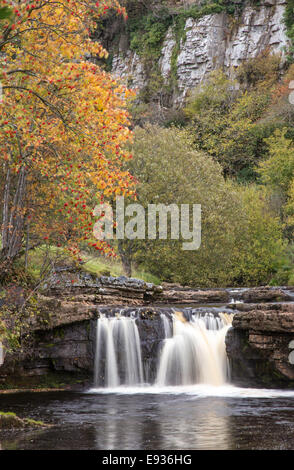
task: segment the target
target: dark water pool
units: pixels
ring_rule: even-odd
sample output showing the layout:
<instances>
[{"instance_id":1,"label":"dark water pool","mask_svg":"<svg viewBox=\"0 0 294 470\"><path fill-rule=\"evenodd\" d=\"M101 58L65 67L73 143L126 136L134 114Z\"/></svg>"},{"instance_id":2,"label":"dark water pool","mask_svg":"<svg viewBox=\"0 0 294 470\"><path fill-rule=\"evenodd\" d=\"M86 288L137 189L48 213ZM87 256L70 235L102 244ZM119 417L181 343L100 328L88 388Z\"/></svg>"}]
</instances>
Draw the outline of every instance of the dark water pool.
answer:
<instances>
[{"instance_id":1,"label":"dark water pool","mask_svg":"<svg viewBox=\"0 0 294 470\"><path fill-rule=\"evenodd\" d=\"M105 450L142 449L153 450L166 449L171 450L204 449L208 450L237 449L294 449L294 394L273 393L264 391L263 393L245 392L238 393L238 390L213 394L210 390L206 397L205 390L172 393L166 392L154 393L150 391L138 393L90 393L86 394L69 392L27 393L0 396L0 409L4 411L13 411L20 416L43 420L54 425L48 429L0 434L0 445L2 449L101 449Z\"/></svg>"}]
</instances>

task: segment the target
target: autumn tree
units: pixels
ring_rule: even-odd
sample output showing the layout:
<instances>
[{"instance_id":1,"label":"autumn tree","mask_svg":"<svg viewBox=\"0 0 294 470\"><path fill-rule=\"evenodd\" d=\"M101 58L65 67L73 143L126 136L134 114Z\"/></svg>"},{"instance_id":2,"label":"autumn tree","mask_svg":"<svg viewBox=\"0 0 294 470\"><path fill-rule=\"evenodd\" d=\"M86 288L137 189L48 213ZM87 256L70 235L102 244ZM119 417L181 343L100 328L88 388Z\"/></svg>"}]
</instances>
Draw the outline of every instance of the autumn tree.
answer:
<instances>
[{"instance_id":1,"label":"autumn tree","mask_svg":"<svg viewBox=\"0 0 294 470\"><path fill-rule=\"evenodd\" d=\"M89 246L105 253L112 253L110 246L93 238L92 231L94 221L93 210L96 204L116 194L132 194L130 174L122 169L122 162L130 157L122 145L130 139L129 120L125 105L131 93L95 63L96 59L107 56L107 52L92 38L96 25L95 21L112 8L119 14L126 15L124 11L115 0L104 0L99 2L66 0L41 0L37 2L1 0L0 7L10 7L14 15L1 23L0 38L0 78L4 97L0 105L0 132L2 196L2 248L0 256L0 269L3 276L15 259L23 253L25 237L29 241L27 249L45 242L67 247L78 258L80 246Z\"/></svg>"},{"instance_id":2,"label":"autumn tree","mask_svg":"<svg viewBox=\"0 0 294 470\"><path fill-rule=\"evenodd\" d=\"M7 6L4 6L0 8L0 21L3 20L7 19L11 16L12 12L11 11Z\"/></svg>"}]
</instances>

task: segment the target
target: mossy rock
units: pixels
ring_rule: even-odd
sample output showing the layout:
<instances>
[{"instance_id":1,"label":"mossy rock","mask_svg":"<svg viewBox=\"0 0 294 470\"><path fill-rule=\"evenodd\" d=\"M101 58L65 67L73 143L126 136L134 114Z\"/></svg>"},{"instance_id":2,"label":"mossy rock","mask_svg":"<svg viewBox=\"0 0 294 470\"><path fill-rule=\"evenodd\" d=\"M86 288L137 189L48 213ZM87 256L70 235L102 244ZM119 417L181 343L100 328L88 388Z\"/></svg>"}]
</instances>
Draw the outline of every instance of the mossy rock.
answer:
<instances>
[{"instance_id":1,"label":"mossy rock","mask_svg":"<svg viewBox=\"0 0 294 470\"><path fill-rule=\"evenodd\" d=\"M41 421L37 421L32 419L26 418L22 419L18 417L15 413L10 412L4 413L5 412L0 412L0 429L8 430L19 429L31 428L42 427L47 426Z\"/></svg>"}]
</instances>

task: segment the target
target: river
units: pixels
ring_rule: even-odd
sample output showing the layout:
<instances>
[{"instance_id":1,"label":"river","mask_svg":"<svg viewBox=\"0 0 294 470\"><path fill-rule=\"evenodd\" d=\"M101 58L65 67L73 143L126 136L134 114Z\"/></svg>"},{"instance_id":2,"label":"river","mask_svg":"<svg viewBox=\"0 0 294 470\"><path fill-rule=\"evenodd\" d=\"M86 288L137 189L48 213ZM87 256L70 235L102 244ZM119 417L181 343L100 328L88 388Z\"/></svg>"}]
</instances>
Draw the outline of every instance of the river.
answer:
<instances>
[{"instance_id":1,"label":"river","mask_svg":"<svg viewBox=\"0 0 294 470\"><path fill-rule=\"evenodd\" d=\"M220 387L197 385L197 386L156 388L151 387L127 388L112 390L90 390L85 393L65 392L22 393L1 395L1 410L12 411L20 416L43 420L53 426L47 429L2 433L0 439L1 449L32 449L36 450L67 449L117 450L138 449L156 450L163 449L199 450L268 449L294 449L294 392L237 388L229 385Z\"/></svg>"}]
</instances>

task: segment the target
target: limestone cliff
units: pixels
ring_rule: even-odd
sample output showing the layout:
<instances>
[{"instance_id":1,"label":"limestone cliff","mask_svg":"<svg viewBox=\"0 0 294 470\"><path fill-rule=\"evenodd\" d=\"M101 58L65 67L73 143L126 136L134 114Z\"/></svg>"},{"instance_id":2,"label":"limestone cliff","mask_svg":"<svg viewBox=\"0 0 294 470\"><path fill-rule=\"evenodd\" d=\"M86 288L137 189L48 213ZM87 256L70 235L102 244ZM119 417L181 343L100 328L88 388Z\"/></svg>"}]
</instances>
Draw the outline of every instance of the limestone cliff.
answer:
<instances>
[{"instance_id":1,"label":"limestone cliff","mask_svg":"<svg viewBox=\"0 0 294 470\"><path fill-rule=\"evenodd\" d=\"M187 18L191 5L205 2L177 2L187 4L184 25L180 34L173 20L165 32L164 38L160 45L160 57L154 57L163 86L172 88L172 105L181 103L189 90L204 80L212 70L222 67L230 74L245 60L258 56L261 52L268 50L281 55L281 64L284 60L289 41L284 21L284 16L287 0L264 0L257 2L245 1L229 2L238 6L232 14L225 10L211 14L195 15ZM111 51L111 70L115 75L124 79L128 85L143 90L150 78L150 61L146 62L143 56L129 39L127 27L115 30L115 45L110 41L106 45ZM179 10L174 6L173 18L179 18Z\"/></svg>"}]
</instances>

